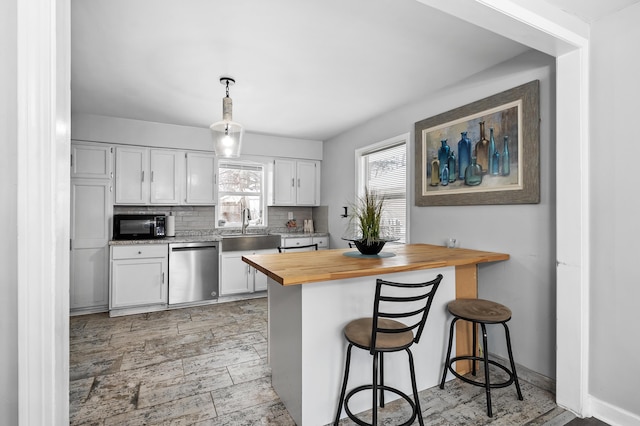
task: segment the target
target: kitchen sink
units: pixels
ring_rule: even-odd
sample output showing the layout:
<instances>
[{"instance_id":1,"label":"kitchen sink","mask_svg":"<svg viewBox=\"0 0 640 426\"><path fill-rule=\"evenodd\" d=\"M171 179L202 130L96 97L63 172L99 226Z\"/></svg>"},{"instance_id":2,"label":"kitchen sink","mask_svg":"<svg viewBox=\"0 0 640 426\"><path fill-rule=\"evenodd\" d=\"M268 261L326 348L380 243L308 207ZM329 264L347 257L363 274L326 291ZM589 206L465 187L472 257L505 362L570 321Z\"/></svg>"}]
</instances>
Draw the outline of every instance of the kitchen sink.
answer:
<instances>
[{"instance_id":1,"label":"kitchen sink","mask_svg":"<svg viewBox=\"0 0 640 426\"><path fill-rule=\"evenodd\" d=\"M268 249L274 249L281 245L281 235L259 234L235 234L231 235L222 235L221 252L236 251L246 251Z\"/></svg>"}]
</instances>

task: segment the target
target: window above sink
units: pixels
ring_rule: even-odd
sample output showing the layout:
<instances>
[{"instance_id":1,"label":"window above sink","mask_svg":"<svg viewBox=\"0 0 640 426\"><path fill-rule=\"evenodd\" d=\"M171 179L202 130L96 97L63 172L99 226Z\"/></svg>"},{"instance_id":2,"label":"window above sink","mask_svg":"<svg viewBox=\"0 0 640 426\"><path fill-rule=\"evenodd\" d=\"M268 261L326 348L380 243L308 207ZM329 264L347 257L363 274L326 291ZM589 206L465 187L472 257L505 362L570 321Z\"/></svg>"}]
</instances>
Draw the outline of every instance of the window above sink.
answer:
<instances>
[{"instance_id":1,"label":"window above sink","mask_svg":"<svg viewBox=\"0 0 640 426\"><path fill-rule=\"evenodd\" d=\"M216 210L216 223L218 229L241 228L243 209L247 207L249 214L249 227L267 227L266 212L266 202L265 167L262 163L238 160L228 161L220 159L219 164L218 193L218 202Z\"/></svg>"}]
</instances>

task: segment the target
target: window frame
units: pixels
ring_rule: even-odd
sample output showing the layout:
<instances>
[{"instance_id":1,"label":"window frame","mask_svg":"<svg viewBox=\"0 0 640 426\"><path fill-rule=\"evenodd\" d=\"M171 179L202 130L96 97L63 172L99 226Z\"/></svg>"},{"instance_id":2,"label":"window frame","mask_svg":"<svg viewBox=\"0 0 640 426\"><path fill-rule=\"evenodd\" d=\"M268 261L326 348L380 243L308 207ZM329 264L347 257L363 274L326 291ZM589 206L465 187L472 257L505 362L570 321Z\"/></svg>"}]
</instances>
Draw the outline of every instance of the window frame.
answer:
<instances>
[{"instance_id":1,"label":"window frame","mask_svg":"<svg viewBox=\"0 0 640 426\"><path fill-rule=\"evenodd\" d=\"M254 229L263 229L268 227L268 199L267 164L259 161L244 159L234 159L220 158L217 162L217 173L218 177L217 188L217 195L215 213L215 229L224 230L238 230L242 227L232 226L234 227L220 226L219 223L222 212L222 207L221 198L226 195L236 195L241 196L243 194L256 196L257 192L246 192L248 193L220 191L221 179L221 175L220 170L226 167L224 165L233 165L261 168L261 189L260 193L261 199L262 225L250 225Z\"/></svg>"},{"instance_id":2,"label":"window frame","mask_svg":"<svg viewBox=\"0 0 640 426\"><path fill-rule=\"evenodd\" d=\"M380 151L404 144L406 162L405 179L405 240L403 244L410 244L410 177L412 172L411 168L412 162L409 149L410 133L406 133L375 143L359 148L355 150L355 191L356 197L360 197L364 195L364 189L366 181L366 177L365 156Z\"/></svg>"}]
</instances>

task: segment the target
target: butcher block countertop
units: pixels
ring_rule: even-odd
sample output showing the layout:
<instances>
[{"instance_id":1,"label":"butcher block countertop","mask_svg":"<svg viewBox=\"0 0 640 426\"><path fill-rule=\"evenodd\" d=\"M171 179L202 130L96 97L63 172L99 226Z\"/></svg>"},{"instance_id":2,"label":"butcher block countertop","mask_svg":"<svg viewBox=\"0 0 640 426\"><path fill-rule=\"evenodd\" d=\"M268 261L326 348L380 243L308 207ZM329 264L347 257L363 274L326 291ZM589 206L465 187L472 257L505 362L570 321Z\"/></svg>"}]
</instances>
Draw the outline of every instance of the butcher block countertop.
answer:
<instances>
[{"instance_id":1,"label":"butcher block countertop","mask_svg":"<svg viewBox=\"0 0 640 426\"><path fill-rule=\"evenodd\" d=\"M508 254L458 248L451 249L441 246L421 244L395 245L389 244L383 248L382 254L393 253L392 257L350 257L342 254L346 252L352 252L356 249L339 249L242 256L242 260L265 274L277 282L285 286L369 276L383 274L453 266L469 265L510 259Z\"/></svg>"}]
</instances>

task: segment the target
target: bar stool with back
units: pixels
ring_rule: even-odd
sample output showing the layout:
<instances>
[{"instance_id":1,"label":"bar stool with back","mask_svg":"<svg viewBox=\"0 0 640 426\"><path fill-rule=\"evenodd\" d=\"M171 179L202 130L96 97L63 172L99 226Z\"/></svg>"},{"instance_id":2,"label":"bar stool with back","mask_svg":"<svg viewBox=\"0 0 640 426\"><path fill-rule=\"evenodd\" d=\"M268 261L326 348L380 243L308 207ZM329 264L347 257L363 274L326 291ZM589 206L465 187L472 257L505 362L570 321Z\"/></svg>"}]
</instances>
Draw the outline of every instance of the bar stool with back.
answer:
<instances>
[{"instance_id":1,"label":"bar stool with back","mask_svg":"<svg viewBox=\"0 0 640 426\"><path fill-rule=\"evenodd\" d=\"M447 308L453 319L451 323L448 347L440 388L444 389L447 371L451 371L456 377L467 383L485 388L487 407L487 415L492 418L491 389L506 387L515 383L518 399L523 400L512 352L509 329L506 323L511 319L511 309L499 303L482 299L457 299L449 303ZM488 346L486 324L502 324L504 328L510 367L510 369L496 361L488 359ZM458 356L451 358L452 345L455 325L458 320L471 322L473 329L473 354ZM482 361L484 369L484 381L470 379L458 373L453 367L455 361L470 360L472 365L472 375L476 377L476 361ZM491 364L504 371L508 377L505 381L491 384L489 368ZM476 356L477 344L477 327L478 323L481 327L483 341L482 356Z\"/></svg>"},{"instance_id":2,"label":"bar stool with back","mask_svg":"<svg viewBox=\"0 0 640 426\"><path fill-rule=\"evenodd\" d=\"M357 393L366 390L372 390L372 426L377 424L378 391L380 391L380 407L384 408L384 392L388 391L396 394L408 402L412 409L412 416L402 426L412 424L417 416L420 426L424 424L422 417L418 396L413 357L410 347L420 340L434 296L443 277L440 273L436 278L428 282L416 283L398 283L377 279L373 311L373 316L354 320L348 323L344 328L344 336L348 342L343 383L334 424L338 424L343 406L348 417L359 425L368 426L369 424L356 417L348 407L349 399ZM412 388L413 400L400 390L384 384L384 353L398 351L407 351ZM345 395L349 373L351 353L353 346L366 350L373 356L372 384L361 385L351 390Z\"/></svg>"}]
</instances>

